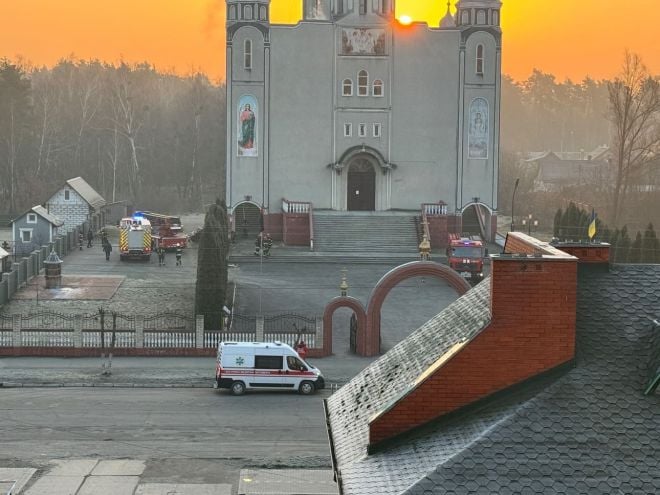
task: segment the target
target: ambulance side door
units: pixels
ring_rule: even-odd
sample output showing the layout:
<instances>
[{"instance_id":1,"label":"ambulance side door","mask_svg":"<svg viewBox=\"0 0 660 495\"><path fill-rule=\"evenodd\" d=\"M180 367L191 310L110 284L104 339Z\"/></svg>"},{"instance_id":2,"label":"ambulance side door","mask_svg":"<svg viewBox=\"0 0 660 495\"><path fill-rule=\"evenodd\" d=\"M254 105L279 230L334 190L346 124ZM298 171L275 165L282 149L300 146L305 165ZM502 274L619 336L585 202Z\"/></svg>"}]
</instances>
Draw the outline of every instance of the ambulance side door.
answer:
<instances>
[{"instance_id":1,"label":"ambulance side door","mask_svg":"<svg viewBox=\"0 0 660 495\"><path fill-rule=\"evenodd\" d=\"M251 378L250 387L259 388L280 388L284 387L283 361L283 356L279 355L265 355L255 354L254 359L254 374Z\"/></svg>"},{"instance_id":2,"label":"ambulance side door","mask_svg":"<svg viewBox=\"0 0 660 495\"><path fill-rule=\"evenodd\" d=\"M285 357L286 373L287 380L290 386L297 389L302 381L306 379L309 380L314 381L316 377L297 356L289 355Z\"/></svg>"}]
</instances>

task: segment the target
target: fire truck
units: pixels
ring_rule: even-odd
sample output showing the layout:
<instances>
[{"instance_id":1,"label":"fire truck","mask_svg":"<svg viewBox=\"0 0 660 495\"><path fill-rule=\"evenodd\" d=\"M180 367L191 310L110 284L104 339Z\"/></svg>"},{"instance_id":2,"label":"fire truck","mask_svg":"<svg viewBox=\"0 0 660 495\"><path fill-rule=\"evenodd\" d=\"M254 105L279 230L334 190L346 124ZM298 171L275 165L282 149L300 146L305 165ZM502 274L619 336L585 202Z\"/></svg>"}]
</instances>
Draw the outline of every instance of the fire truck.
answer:
<instances>
[{"instance_id":1,"label":"fire truck","mask_svg":"<svg viewBox=\"0 0 660 495\"><path fill-rule=\"evenodd\" d=\"M138 215L131 217L124 218L120 221L119 240L120 260L134 259L149 260L152 252L152 233L150 221Z\"/></svg>"},{"instance_id":2,"label":"fire truck","mask_svg":"<svg viewBox=\"0 0 660 495\"><path fill-rule=\"evenodd\" d=\"M183 232L180 218L175 216L146 211L142 211L135 214L146 219L151 223L152 229L152 233L154 240L156 246L166 249L187 248L187 237Z\"/></svg>"},{"instance_id":3,"label":"fire truck","mask_svg":"<svg viewBox=\"0 0 660 495\"><path fill-rule=\"evenodd\" d=\"M485 253L483 242L479 236L461 236L457 234L449 234L447 253L447 257L449 266L463 277L468 278L473 282L477 282L483 279L483 261Z\"/></svg>"}]
</instances>

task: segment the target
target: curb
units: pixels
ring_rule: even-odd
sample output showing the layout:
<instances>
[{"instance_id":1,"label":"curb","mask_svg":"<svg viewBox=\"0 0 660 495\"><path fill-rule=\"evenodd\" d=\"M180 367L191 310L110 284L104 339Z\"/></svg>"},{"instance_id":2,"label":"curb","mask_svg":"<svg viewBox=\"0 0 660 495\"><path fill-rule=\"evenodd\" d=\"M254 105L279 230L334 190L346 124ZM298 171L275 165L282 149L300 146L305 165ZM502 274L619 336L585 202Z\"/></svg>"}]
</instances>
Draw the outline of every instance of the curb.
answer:
<instances>
[{"instance_id":1,"label":"curb","mask_svg":"<svg viewBox=\"0 0 660 495\"><path fill-rule=\"evenodd\" d=\"M85 382L65 383L61 382L57 383L27 382L0 382L0 389L31 388L119 388L123 389L128 388L137 388L160 389L164 388L175 389L187 388L190 389L214 389L213 384L199 383L180 384L172 383L155 384L149 383L105 383ZM348 382L327 382L326 386L326 390L331 390L339 388Z\"/></svg>"}]
</instances>

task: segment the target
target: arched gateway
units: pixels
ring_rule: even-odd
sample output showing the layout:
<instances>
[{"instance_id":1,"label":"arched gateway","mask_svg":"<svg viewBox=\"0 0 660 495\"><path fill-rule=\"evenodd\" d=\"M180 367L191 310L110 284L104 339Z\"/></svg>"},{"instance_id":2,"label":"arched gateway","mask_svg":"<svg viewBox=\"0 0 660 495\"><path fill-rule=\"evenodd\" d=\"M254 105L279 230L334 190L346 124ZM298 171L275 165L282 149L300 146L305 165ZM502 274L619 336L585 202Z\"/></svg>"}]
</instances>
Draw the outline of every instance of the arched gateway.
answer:
<instances>
[{"instance_id":1,"label":"arched gateway","mask_svg":"<svg viewBox=\"0 0 660 495\"><path fill-rule=\"evenodd\" d=\"M357 354L364 356L374 356L380 354L380 334L381 312L382 306L389 292L402 281L419 276L427 276L445 280L460 296L466 293L471 287L469 283L449 267L434 262L422 261L415 261L400 266L393 269L381 278L374 288L370 297L366 312L360 301L351 297L339 297L334 299L326 306L324 314L324 346L326 353L330 354L332 350L332 318L335 311L341 307L347 307L353 310L357 317Z\"/></svg>"}]
</instances>

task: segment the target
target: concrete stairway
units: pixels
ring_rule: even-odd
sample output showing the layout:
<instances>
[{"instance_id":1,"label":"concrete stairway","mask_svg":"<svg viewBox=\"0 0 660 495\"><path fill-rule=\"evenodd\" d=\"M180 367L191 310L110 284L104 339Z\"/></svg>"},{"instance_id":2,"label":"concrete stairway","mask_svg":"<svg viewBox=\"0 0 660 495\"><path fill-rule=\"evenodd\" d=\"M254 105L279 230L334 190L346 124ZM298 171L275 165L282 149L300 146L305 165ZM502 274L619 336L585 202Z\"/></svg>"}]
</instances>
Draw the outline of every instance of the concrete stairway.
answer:
<instances>
[{"instance_id":1,"label":"concrete stairway","mask_svg":"<svg viewBox=\"0 0 660 495\"><path fill-rule=\"evenodd\" d=\"M314 211L314 250L319 253L347 253L367 255L380 253L385 254L393 254L403 253L417 254L418 245L414 212L397 213L387 212L334 212Z\"/></svg>"}]
</instances>

